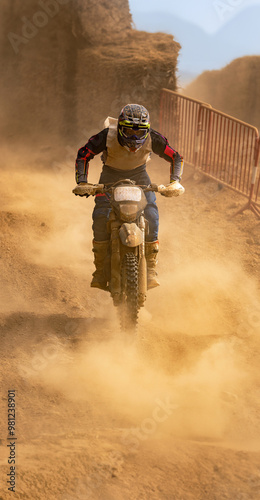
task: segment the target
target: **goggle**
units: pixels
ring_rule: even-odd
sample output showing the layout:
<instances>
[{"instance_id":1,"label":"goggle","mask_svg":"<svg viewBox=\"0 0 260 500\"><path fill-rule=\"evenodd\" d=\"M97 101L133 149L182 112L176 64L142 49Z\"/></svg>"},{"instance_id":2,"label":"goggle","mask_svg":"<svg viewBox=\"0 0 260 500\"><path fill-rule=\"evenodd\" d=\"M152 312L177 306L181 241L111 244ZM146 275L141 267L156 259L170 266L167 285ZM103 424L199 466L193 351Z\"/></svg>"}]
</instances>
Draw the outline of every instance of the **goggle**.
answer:
<instances>
[{"instance_id":1,"label":"goggle","mask_svg":"<svg viewBox=\"0 0 260 500\"><path fill-rule=\"evenodd\" d=\"M149 130L148 128L140 129L138 128L122 127L121 132L122 130L122 135L126 138L137 137L135 138L141 139L145 138L148 134Z\"/></svg>"}]
</instances>

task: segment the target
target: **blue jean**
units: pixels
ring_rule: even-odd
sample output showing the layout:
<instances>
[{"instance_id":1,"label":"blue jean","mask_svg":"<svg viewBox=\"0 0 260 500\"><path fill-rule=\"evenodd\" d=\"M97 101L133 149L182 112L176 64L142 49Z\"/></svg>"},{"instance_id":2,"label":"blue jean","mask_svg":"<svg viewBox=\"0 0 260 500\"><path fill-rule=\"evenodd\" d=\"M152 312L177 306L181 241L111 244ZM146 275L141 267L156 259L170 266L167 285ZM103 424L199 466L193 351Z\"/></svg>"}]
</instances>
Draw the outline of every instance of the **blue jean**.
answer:
<instances>
[{"instance_id":1,"label":"blue jean","mask_svg":"<svg viewBox=\"0 0 260 500\"><path fill-rule=\"evenodd\" d=\"M95 241L103 241L108 240L110 236L107 231L107 223L111 209L108 195L96 196L95 201L95 205L92 216L93 220L93 225L92 227ZM143 165L133 170L116 170L104 165L99 181L102 184L114 183L123 179L130 179L141 185L149 185L151 182L145 167L147 166ZM146 241L152 242L158 240L159 218L158 208L156 202L156 197L154 192L147 192L145 195L148 203L144 211L145 218L147 219L149 227L149 232L146 237Z\"/></svg>"}]
</instances>

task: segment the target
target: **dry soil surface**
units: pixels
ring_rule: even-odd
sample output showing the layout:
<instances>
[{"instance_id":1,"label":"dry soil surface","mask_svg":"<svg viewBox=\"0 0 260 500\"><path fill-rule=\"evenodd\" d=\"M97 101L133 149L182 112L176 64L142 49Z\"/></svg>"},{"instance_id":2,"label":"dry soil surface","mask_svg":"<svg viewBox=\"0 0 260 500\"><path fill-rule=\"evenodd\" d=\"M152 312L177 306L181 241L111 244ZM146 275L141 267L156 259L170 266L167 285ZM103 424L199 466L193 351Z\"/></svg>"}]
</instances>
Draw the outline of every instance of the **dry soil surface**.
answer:
<instances>
[{"instance_id":1,"label":"dry soil surface","mask_svg":"<svg viewBox=\"0 0 260 500\"><path fill-rule=\"evenodd\" d=\"M187 192L179 199L158 198L160 213L160 251L158 269L162 286L149 292L145 309L140 313L139 330L134 342L129 342L120 332L117 316L108 293L90 289L89 284L93 270L91 246L91 214L94 199L82 199L71 194L74 184L72 171L39 170L39 165L25 165L19 160L2 166L0 190L1 202L0 266L1 274L1 395L0 498L6 500L10 498L40 500L255 500L260 499L260 384L259 380L260 308L259 302L260 248L259 220L250 212L231 217L246 202L242 197L212 181L205 181L187 168L183 181ZM8 390L15 390L16 410L15 472L16 478L15 493L8 492L7 474L10 470L7 416ZM163 161L151 162L149 170L154 181L168 182L168 168ZM100 166L97 160L91 166L91 180L97 180Z\"/></svg>"}]
</instances>

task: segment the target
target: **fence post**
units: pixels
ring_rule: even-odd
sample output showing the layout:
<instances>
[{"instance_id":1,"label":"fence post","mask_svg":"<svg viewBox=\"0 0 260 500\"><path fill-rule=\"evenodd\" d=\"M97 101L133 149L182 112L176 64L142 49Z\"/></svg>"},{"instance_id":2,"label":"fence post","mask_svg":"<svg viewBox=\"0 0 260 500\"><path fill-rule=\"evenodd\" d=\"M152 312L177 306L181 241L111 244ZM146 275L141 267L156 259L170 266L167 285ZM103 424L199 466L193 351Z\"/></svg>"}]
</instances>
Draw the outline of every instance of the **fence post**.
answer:
<instances>
[{"instance_id":1,"label":"fence post","mask_svg":"<svg viewBox=\"0 0 260 500\"><path fill-rule=\"evenodd\" d=\"M236 212L234 216L244 212L244 211L248 209L251 210L260 220L260 210L257 206L255 202L257 201L259 187L260 185L260 178L259 176L258 183L256 193L255 201L254 203L253 198L257 176L259 159L260 149L259 134L257 134L255 140L255 148L254 161L254 165L252 173L250 190L249 197L247 204L238 211Z\"/></svg>"},{"instance_id":2,"label":"fence post","mask_svg":"<svg viewBox=\"0 0 260 500\"><path fill-rule=\"evenodd\" d=\"M160 103L160 107L159 124L159 129L161 132L163 125L163 112L164 96L164 89L161 90Z\"/></svg>"},{"instance_id":3,"label":"fence post","mask_svg":"<svg viewBox=\"0 0 260 500\"><path fill-rule=\"evenodd\" d=\"M200 135L202 122L201 121L202 106L199 107L197 122L197 129L194 147L194 164L196 170L198 166L198 158L200 142Z\"/></svg>"},{"instance_id":4,"label":"fence post","mask_svg":"<svg viewBox=\"0 0 260 500\"><path fill-rule=\"evenodd\" d=\"M206 158L206 165L205 167L207 173L209 169L209 158L211 146L211 138L212 120L212 113L210 110L209 116L209 120L207 128L207 141Z\"/></svg>"},{"instance_id":5,"label":"fence post","mask_svg":"<svg viewBox=\"0 0 260 500\"><path fill-rule=\"evenodd\" d=\"M260 188L260 173L259 176L256 190L255 197L255 202L257 202L258 198L258 196ZM259 160L260 152L260 141L258 138L258 158ZM257 174L257 171L256 172Z\"/></svg>"}]
</instances>

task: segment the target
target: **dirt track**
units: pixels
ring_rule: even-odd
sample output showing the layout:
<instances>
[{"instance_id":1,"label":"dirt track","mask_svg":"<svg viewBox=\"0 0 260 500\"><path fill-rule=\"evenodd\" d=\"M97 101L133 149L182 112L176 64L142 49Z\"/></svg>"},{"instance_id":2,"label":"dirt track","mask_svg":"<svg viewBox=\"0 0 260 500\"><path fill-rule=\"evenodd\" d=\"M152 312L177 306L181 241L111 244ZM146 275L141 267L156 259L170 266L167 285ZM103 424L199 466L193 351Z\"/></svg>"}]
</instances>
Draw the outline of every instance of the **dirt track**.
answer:
<instances>
[{"instance_id":1,"label":"dirt track","mask_svg":"<svg viewBox=\"0 0 260 500\"><path fill-rule=\"evenodd\" d=\"M135 345L128 345L120 335L116 314L106 293L88 288L92 271L91 232L91 215L93 201L71 196L73 173L63 176L32 169L24 172L20 163L11 182L9 170L2 170L0 192L2 201L0 242L1 248L1 420L0 499L67 500L99 499L104 500L254 500L260 499L260 412L259 354L260 308L259 304L260 248L259 222L249 211L232 219L231 215L244 204L244 199L212 182L189 178L191 171L186 169L185 195L178 200L158 199L161 217L159 270L161 287L150 292L145 310L141 313L139 332ZM7 389L16 389L17 432L16 455L16 494L7 492ZM167 182L168 168L163 161L148 168L154 181ZM91 180L97 180L98 175L92 166Z\"/></svg>"}]
</instances>

